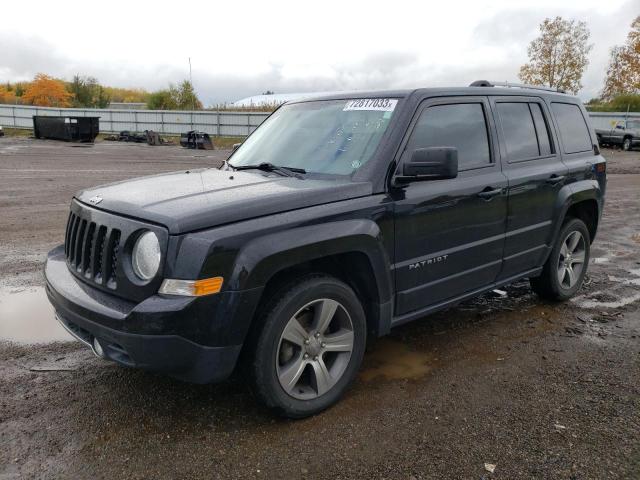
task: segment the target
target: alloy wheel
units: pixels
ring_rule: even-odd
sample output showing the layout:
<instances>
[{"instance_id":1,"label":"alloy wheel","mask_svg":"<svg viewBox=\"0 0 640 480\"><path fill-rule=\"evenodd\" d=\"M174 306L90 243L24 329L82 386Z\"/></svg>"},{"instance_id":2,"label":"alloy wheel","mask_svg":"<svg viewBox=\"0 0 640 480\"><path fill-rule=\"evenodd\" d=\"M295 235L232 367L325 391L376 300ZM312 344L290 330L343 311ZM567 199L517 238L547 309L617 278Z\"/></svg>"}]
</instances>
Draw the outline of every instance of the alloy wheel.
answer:
<instances>
[{"instance_id":1,"label":"alloy wheel","mask_svg":"<svg viewBox=\"0 0 640 480\"><path fill-rule=\"evenodd\" d=\"M586 252L586 242L584 237L580 231L572 231L567 236L563 242L560 252L557 271L558 281L563 289L571 289L578 281L584 268Z\"/></svg>"},{"instance_id":2,"label":"alloy wheel","mask_svg":"<svg viewBox=\"0 0 640 480\"><path fill-rule=\"evenodd\" d=\"M308 400L318 398L330 390L340 379L348 366L354 346L354 332L352 320L344 306L334 299L321 298L306 304L289 319L281 335L276 358L276 372L280 384L287 394L297 399Z\"/></svg>"}]
</instances>

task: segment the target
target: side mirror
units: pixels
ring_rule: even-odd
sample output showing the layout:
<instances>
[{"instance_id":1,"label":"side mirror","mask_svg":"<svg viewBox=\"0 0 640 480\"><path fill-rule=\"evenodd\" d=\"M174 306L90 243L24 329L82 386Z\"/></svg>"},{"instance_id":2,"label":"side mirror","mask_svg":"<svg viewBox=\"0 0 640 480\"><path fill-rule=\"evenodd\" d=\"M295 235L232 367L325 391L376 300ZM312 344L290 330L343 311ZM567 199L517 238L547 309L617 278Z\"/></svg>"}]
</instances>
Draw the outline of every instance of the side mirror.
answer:
<instances>
[{"instance_id":1,"label":"side mirror","mask_svg":"<svg viewBox=\"0 0 640 480\"><path fill-rule=\"evenodd\" d=\"M237 144L233 144L232 149L232 153L236 151L242 144L243 143L235 143Z\"/></svg>"},{"instance_id":2,"label":"side mirror","mask_svg":"<svg viewBox=\"0 0 640 480\"><path fill-rule=\"evenodd\" d=\"M401 181L405 182L421 180L450 179L458 176L458 152L456 147L428 147L414 150L409 161L404 163L402 169L402 176L397 178Z\"/></svg>"}]
</instances>

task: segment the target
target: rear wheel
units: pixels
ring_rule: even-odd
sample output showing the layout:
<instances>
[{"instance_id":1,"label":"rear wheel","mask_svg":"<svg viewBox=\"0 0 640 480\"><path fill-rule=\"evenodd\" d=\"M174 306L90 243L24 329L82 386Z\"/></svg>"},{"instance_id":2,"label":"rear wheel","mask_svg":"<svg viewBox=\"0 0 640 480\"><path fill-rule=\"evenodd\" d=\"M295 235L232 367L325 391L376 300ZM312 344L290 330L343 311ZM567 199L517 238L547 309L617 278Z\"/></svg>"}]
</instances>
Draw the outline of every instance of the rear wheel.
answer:
<instances>
[{"instance_id":1,"label":"rear wheel","mask_svg":"<svg viewBox=\"0 0 640 480\"><path fill-rule=\"evenodd\" d=\"M565 300L574 296L581 286L587 270L590 254L590 237L586 225L579 219L574 218L567 221L562 228L557 241L539 277L529 279L533 290L540 296L552 300Z\"/></svg>"},{"instance_id":2,"label":"rear wheel","mask_svg":"<svg viewBox=\"0 0 640 480\"><path fill-rule=\"evenodd\" d=\"M314 275L283 289L270 303L260 321L261 327L255 334L255 345L250 366L253 387L259 399L266 405L281 415L293 418L301 418L320 412L335 403L349 387L356 375L364 354L366 339L366 322L363 309L356 295L349 286L333 277Z\"/></svg>"}]
</instances>

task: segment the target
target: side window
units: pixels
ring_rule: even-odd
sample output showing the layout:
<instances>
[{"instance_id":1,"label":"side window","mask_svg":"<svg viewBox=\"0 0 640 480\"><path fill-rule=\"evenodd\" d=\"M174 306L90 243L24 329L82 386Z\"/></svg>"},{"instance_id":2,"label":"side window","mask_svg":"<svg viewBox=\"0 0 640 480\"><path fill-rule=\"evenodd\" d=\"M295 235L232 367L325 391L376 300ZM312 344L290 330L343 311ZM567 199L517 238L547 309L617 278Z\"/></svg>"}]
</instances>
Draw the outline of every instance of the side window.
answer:
<instances>
[{"instance_id":1,"label":"side window","mask_svg":"<svg viewBox=\"0 0 640 480\"><path fill-rule=\"evenodd\" d=\"M547 123L545 120L540 104L536 103L530 103L529 105L533 117L538 139L539 147L541 156L547 156L555 153L552 146Z\"/></svg>"},{"instance_id":2,"label":"side window","mask_svg":"<svg viewBox=\"0 0 640 480\"><path fill-rule=\"evenodd\" d=\"M491 160L486 122L483 105L479 103L468 103L466 104L459 104L437 105L426 108L422 113L412 133L407 146L408 152L420 148L443 146L456 147L458 151L458 160L460 169L490 164Z\"/></svg>"},{"instance_id":3,"label":"side window","mask_svg":"<svg viewBox=\"0 0 640 480\"><path fill-rule=\"evenodd\" d=\"M573 104L552 102L552 110L556 119L564 148L564 152L568 154L573 153L588 151L592 150L591 140L587 126L579 106Z\"/></svg>"},{"instance_id":4,"label":"side window","mask_svg":"<svg viewBox=\"0 0 640 480\"><path fill-rule=\"evenodd\" d=\"M513 161L534 158L540 156L537 137L532 115L528 103L520 102L522 103L497 103L497 109L499 114L507 152L507 156L509 160Z\"/></svg>"}]
</instances>

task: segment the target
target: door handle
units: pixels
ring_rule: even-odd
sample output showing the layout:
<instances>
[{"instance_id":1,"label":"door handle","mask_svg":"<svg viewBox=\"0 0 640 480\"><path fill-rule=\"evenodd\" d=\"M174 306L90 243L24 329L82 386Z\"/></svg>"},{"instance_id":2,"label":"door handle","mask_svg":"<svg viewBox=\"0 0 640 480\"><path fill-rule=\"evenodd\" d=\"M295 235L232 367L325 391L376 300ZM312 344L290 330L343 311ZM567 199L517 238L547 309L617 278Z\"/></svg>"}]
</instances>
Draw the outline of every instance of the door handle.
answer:
<instances>
[{"instance_id":1,"label":"door handle","mask_svg":"<svg viewBox=\"0 0 640 480\"><path fill-rule=\"evenodd\" d=\"M553 185L555 185L565 180L565 176L561 176L554 174L546 180L546 183Z\"/></svg>"},{"instance_id":2,"label":"door handle","mask_svg":"<svg viewBox=\"0 0 640 480\"><path fill-rule=\"evenodd\" d=\"M489 200L494 197L501 194L503 192L503 188L493 189L490 187L486 187L485 189L477 194L477 196L486 200Z\"/></svg>"}]
</instances>

